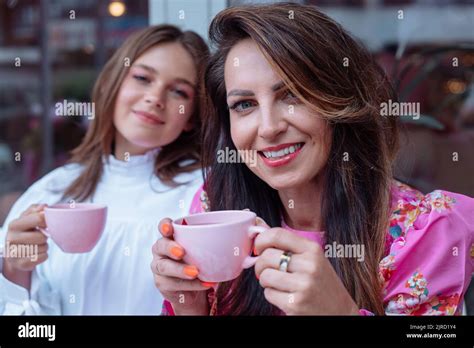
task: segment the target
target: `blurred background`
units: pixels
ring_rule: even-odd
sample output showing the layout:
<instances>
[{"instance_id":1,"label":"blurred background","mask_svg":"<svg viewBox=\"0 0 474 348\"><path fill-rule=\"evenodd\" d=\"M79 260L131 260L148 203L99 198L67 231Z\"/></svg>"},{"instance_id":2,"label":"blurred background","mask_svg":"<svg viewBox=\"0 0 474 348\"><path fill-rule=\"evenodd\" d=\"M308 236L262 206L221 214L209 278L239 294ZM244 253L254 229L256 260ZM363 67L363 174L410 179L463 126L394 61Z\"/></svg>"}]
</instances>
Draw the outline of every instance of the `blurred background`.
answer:
<instances>
[{"instance_id":1,"label":"blurred background","mask_svg":"<svg viewBox=\"0 0 474 348\"><path fill-rule=\"evenodd\" d=\"M208 25L215 14L226 7L249 3L270 3L275 1L207 0L0 0L0 227L13 203L25 189L44 174L66 162L70 151L79 144L90 121L85 117L60 117L55 115L54 107L57 102L89 102L91 90L97 74L114 51L131 32L151 24L169 23L196 31L206 38ZM421 116L417 121L410 117L403 117L402 147L396 165L397 177L425 192L438 188L474 196L474 0L304 0L298 2L316 6L340 23L367 46L391 79L397 90L401 101L420 102ZM467 298L469 314L474 314L473 307L473 290Z\"/></svg>"}]
</instances>

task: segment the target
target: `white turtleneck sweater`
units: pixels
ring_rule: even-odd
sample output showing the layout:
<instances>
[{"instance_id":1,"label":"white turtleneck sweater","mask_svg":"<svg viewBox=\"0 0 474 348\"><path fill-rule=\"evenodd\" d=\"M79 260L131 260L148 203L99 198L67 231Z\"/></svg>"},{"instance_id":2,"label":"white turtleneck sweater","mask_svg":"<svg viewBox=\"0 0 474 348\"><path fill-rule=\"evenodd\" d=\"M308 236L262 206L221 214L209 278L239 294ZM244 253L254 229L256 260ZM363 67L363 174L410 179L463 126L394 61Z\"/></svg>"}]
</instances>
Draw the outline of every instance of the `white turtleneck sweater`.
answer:
<instances>
[{"instance_id":1,"label":"white turtleneck sweater","mask_svg":"<svg viewBox=\"0 0 474 348\"><path fill-rule=\"evenodd\" d=\"M153 150L141 156L132 156L128 162L119 161L111 155L104 163L104 171L91 202L107 204L108 212L106 227L99 241L92 251L82 254L66 254L48 238L49 258L33 271L31 287L30 291L9 281L2 275L3 257L0 257L0 313L17 315L25 314L105 315L109 314L160 315L163 298L155 286L150 266L152 259L151 247L160 236L157 227L160 220L165 217L176 218L188 214L193 198L202 184L201 170L179 175L174 180L189 183L173 189L165 185L153 174L154 160L158 150ZM30 187L19 199L10 211L0 235L0 244L3 248L8 225L32 204L39 203L55 204L59 201L64 190L81 172L81 166L73 164L61 167L48 174Z\"/></svg>"}]
</instances>

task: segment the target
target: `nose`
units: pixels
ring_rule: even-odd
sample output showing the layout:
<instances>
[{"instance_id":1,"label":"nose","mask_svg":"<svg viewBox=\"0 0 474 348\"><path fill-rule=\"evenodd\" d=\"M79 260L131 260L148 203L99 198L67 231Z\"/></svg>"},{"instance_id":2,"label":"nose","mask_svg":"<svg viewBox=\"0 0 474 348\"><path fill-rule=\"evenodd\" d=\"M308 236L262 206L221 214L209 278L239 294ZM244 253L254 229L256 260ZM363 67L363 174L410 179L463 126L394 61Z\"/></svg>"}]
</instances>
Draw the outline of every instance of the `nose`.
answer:
<instances>
[{"instance_id":1,"label":"nose","mask_svg":"<svg viewBox=\"0 0 474 348\"><path fill-rule=\"evenodd\" d=\"M163 87L157 87L152 90L148 91L145 95L145 102L159 109L164 109L165 107L165 91Z\"/></svg>"},{"instance_id":2,"label":"nose","mask_svg":"<svg viewBox=\"0 0 474 348\"><path fill-rule=\"evenodd\" d=\"M288 127L288 124L284 117L281 110L278 109L271 106L261 107L260 120L258 131L258 136L267 140L271 140L275 138L286 131Z\"/></svg>"}]
</instances>

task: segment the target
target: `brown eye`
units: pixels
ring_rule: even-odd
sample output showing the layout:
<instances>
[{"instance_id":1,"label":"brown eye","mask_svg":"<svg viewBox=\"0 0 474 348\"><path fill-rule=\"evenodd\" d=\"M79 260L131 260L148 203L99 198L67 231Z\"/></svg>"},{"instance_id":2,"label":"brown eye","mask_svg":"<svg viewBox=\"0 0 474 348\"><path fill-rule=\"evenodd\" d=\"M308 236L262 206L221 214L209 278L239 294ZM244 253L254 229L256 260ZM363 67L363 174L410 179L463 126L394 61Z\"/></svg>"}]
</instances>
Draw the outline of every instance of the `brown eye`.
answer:
<instances>
[{"instance_id":1,"label":"brown eye","mask_svg":"<svg viewBox=\"0 0 474 348\"><path fill-rule=\"evenodd\" d=\"M291 91L287 91L284 96L284 100L287 100L291 102L291 103L295 103L299 102L299 98L296 96Z\"/></svg>"}]
</instances>

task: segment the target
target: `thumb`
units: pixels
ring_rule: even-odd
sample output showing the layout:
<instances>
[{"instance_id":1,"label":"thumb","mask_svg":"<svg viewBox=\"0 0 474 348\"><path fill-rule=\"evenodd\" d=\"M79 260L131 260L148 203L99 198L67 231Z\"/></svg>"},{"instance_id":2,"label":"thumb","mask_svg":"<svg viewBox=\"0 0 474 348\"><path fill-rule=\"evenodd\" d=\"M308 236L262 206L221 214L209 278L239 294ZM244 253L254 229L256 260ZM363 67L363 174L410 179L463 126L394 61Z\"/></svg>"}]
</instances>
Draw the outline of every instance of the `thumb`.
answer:
<instances>
[{"instance_id":1,"label":"thumb","mask_svg":"<svg viewBox=\"0 0 474 348\"><path fill-rule=\"evenodd\" d=\"M173 234L172 221L170 218L163 218L159 223L158 227L159 231L163 237L170 238L171 238Z\"/></svg>"}]
</instances>

